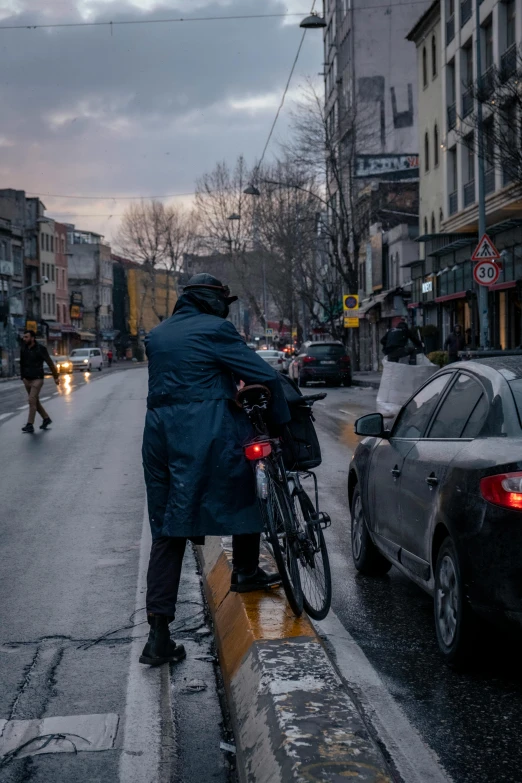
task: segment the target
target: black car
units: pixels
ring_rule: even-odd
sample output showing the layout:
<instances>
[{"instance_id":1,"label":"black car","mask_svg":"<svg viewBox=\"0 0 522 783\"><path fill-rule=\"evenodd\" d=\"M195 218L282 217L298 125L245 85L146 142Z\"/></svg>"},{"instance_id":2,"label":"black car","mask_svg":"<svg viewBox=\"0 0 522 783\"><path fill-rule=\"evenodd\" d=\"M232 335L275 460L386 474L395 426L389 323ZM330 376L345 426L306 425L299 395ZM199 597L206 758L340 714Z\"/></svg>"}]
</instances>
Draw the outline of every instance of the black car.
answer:
<instances>
[{"instance_id":1,"label":"black car","mask_svg":"<svg viewBox=\"0 0 522 783\"><path fill-rule=\"evenodd\" d=\"M349 472L348 490L352 521L351 535L354 564L363 575L384 575L393 564L434 597L436 637L441 651L448 663L456 663L470 656L477 631L477 615L522 626L522 357L503 357L453 364L434 375L402 408L390 431L385 430L382 415L373 413L356 421L356 434L367 436L356 449Z\"/></svg>"},{"instance_id":2,"label":"black car","mask_svg":"<svg viewBox=\"0 0 522 783\"><path fill-rule=\"evenodd\" d=\"M331 341L329 342L307 342L303 344L297 356L290 365L289 374L301 387L305 387L308 382L317 381L324 382L328 385L339 385L344 384L348 386L352 384L351 361L344 345L339 341Z\"/></svg>"}]
</instances>

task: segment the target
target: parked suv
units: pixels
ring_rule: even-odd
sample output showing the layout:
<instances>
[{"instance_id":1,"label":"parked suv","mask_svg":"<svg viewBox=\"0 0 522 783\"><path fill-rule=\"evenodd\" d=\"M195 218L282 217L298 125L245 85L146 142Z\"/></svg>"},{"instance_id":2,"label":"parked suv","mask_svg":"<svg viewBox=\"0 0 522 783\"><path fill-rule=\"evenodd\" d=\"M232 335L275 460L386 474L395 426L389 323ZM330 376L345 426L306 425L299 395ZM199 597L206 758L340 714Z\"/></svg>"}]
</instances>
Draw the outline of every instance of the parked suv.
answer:
<instances>
[{"instance_id":1,"label":"parked suv","mask_svg":"<svg viewBox=\"0 0 522 783\"><path fill-rule=\"evenodd\" d=\"M312 381L321 381L329 385L339 385L344 384L348 386L352 384L352 377L351 360L344 345L339 341L331 341L329 342L307 342L303 344L297 356L290 365L289 374L292 379L298 382L299 386L303 387Z\"/></svg>"},{"instance_id":2,"label":"parked suv","mask_svg":"<svg viewBox=\"0 0 522 783\"><path fill-rule=\"evenodd\" d=\"M71 360L73 370L91 371L95 369L102 371L103 367L103 358L101 350L98 348L83 348L73 350L70 355L70 362Z\"/></svg>"}]
</instances>

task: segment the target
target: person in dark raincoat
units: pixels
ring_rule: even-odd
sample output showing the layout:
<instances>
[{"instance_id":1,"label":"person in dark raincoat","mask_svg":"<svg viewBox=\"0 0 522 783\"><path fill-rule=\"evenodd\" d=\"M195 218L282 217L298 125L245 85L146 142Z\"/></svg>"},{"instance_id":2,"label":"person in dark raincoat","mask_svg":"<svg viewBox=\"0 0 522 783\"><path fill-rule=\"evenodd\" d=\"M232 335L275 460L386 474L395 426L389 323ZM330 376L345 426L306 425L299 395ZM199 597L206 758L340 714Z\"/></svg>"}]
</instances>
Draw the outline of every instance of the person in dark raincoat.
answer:
<instances>
[{"instance_id":1,"label":"person in dark raincoat","mask_svg":"<svg viewBox=\"0 0 522 783\"><path fill-rule=\"evenodd\" d=\"M152 665L180 660L186 655L183 647L170 639L168 625L174 618L183 557L187 539L204 544L204 536L233 535L233 569L231 590L246 592L279 583L279 575L265 573L259 566L259 550L262 521L256 498L254 475L242 448L254 435L247 416L235 403L238 382L265 384L271 390L270 427L275 434L291 419L278 373L251 350L227 318L230 304L237 299L213 276L203 273L192 277L177 303L172 316L151 331L146 348L149 366L149 389L142 451L150 522L153 540L147 578L147 614L151 632L139 662Z\"/></svg>"}]
</instances>

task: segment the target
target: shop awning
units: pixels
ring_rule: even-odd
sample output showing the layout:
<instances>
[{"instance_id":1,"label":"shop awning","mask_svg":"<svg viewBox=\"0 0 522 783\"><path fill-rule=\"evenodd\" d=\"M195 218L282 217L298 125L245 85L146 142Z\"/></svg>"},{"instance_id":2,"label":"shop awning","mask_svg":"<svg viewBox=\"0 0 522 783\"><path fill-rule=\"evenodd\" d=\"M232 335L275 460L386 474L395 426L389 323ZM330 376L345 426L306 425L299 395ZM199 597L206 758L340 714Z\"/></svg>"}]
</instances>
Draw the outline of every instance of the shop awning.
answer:
<instances>
[{"instance_id":1,"label":"shop awning","mask_svg":"<svg viewBox=\"0 0 522 783\"><path fill-rule=\"evenodd\" d=\"M85 331L76 330L76 332L82 341L95 341L95 334L91 332Z\"/></svg>"},{"instance_id":2,"label":"shop awning","mask_svg":"<svg viewBox=\"0 0 522 783\"><path fill-rule=\"evenodd\" d=\"M365 316L367 312L379 304L383 302L390 292L386 291L374 295L368 299L362 301L360 305L358 310L354 313L349 315L353 317L361 318Z\"/></svg>"}]
</instances>

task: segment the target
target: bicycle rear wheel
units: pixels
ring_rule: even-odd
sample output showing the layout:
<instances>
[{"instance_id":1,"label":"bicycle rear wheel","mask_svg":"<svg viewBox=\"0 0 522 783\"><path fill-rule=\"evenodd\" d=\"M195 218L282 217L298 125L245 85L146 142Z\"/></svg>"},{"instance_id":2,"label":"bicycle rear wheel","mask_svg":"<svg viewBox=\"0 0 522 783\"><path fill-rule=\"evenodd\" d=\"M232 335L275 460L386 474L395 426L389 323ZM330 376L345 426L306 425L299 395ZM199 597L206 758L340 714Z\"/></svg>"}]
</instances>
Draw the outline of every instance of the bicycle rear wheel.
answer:
<instances>
[{"instance_id":1,"label":"bicycle rear wheel","mask_svg":"<svg viewBox=\"0 0 522 783\"><path fill-rule=\"evenodd\" d=\"M314 505L305 491L295 491L292 498L299 539L299 552L298 561L299 573L303 594L303 604L305 610L312 619L321 620L325 618L330 610L332 594L331 572L326 544L323 533L316 515Z\"/></svg>"},{"instance_id":2,"label":"bicycle rear wheel","mask_svg":"<svg viewBox=\"0 0 522 783\"><path fill-rule=\"evenodd\" d=\"M277 565L285 593L294 614L298 617L303 613L303 598L295 549L296 545L293 516L283 489L272 475L267 473L268 489L266 500L260 500L261 509L267 536L267 540Z\"/></svg>"}]
</instances>

